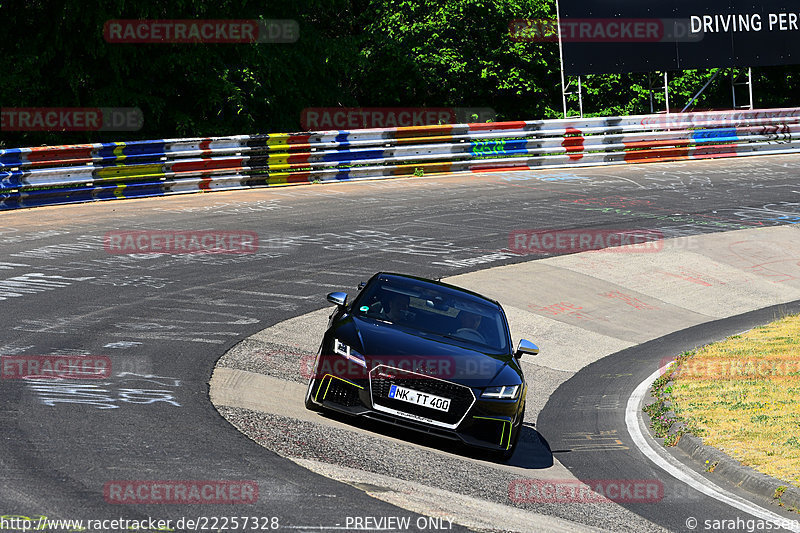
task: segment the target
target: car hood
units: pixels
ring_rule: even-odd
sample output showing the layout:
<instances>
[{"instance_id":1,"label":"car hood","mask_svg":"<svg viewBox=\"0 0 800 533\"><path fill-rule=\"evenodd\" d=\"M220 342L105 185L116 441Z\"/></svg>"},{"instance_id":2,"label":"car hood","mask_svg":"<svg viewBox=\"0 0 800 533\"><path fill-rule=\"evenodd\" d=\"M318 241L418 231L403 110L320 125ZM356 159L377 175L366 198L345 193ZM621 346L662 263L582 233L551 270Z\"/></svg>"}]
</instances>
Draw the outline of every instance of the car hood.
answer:
<instances>
[{"instance_id":1,"label":"car hood","mask_svg":"<svg viewBox=\"0 0 800 533\"><path fill-rule=\"evenodd\" d=\"M379 321L365 320L350 315L335 328L334 335L364 356L369 369L384 366L444 379L473 387L484 387L496 383L499 378L504 386L521 383L521 372L510 354L484 353L479 346L418 331L405 329ZM408 375L395 372L391 375Z\"/></svg>"}]
</instances>

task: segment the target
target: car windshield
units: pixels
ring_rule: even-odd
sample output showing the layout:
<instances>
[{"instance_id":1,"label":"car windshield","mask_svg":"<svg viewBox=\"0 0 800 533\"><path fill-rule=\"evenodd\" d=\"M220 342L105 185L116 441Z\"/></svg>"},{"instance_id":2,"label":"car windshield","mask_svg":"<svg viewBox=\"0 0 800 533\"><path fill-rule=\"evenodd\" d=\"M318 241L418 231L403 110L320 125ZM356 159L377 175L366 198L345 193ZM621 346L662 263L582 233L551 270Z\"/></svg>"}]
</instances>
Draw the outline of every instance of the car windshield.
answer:
<instances>
[{"instance_id":1,"label":"car windshield","mask_svg":"<svg viewBox=\"0 0 800 533\"><path fill-rule=\"evenodd\" d=\"M357 316L365 317L390 323L422 332L498 351L506 351L508 346L506 320L498 306L475 296L432 284L422 284L413 280L403 280L395 278L382 278L369 284L353 304L352 313Z\"/></svg>"}]
</instances>

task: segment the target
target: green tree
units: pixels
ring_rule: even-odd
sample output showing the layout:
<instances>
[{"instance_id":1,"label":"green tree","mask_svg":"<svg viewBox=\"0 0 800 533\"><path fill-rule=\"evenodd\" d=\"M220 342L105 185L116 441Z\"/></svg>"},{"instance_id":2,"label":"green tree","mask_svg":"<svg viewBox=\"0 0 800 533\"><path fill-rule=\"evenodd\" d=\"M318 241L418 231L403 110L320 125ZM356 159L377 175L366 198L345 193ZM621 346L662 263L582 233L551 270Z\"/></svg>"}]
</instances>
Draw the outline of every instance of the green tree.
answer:
<instances>
[{"instance_id":1,"label":"green tree","mask_svg":"<svg viewBox=\"0 0 800 533\"><path fill-rule=\"evenodd\" d=\"M4 42L0 60L0 106L7 107L140 107L145 125L139 132L26 132L0 131L0 145L10 146L298 131L302 109L309 107L351 106L452 107L491 107L501 120L554 118L562 115L558 47L554 42L514 41L508 27L514 19L555 19L555 0L307 0L300 2L265 2L261 0L151 0L147 2L104 0L89 4L70 0L0 0L0 26ZM105 22L116 19L293 19L299 24L299 41L281 44L122 44L106 42L102 33ZM644 74L588 76L584 78L584 110L589 115L624 115L650 112L650 96ZM796 106L800 67L754 69L756 106ZM670 74L672 110L682 108L714 72L690 71ZM730 84L722 74L697 101L694 108L731 108ZM655 92L657 110L663 108L661 92Z\"/></svg>"}]
</instances>

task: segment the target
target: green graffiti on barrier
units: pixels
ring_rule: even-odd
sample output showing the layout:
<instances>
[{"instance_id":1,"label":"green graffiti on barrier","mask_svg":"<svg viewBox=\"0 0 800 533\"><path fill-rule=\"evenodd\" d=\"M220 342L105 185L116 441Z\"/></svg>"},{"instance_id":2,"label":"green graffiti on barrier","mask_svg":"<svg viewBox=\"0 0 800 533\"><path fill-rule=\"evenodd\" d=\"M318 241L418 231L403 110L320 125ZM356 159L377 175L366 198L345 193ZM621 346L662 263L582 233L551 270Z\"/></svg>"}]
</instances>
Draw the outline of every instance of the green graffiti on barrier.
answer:
<instances>
[{"instance_id":1,"label":"green graffiti on barrier","mask_svg":"<svg viewBox=\"0 0 800 533\"><path fill-rule=\"evenodd\" d=\"M489 140L485 141L477 140L472 141L472 155L501 155L505 153L505 146L506 142L503 138L498 140Z\"/></svg>"}]
</instances>

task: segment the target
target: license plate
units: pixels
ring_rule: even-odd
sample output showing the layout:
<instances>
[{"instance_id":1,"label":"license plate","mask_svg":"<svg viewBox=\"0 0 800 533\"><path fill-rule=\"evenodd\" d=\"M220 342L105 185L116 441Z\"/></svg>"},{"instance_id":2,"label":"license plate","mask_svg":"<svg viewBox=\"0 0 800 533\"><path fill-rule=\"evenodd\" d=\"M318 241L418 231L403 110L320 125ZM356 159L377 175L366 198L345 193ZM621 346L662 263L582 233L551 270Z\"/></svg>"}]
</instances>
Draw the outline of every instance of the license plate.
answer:
<instances>
[{"instance_id":1,"label":"license plate","mask_svg":"<svg viewBox=\"0 0 800 533\"><path fill-rule=\"evenodd\" d=\"M446 412L449 410L451 400L449 399L409 389L395 385L392 385L389 392L389 398Z\"/></svg>"}]
</instances>

